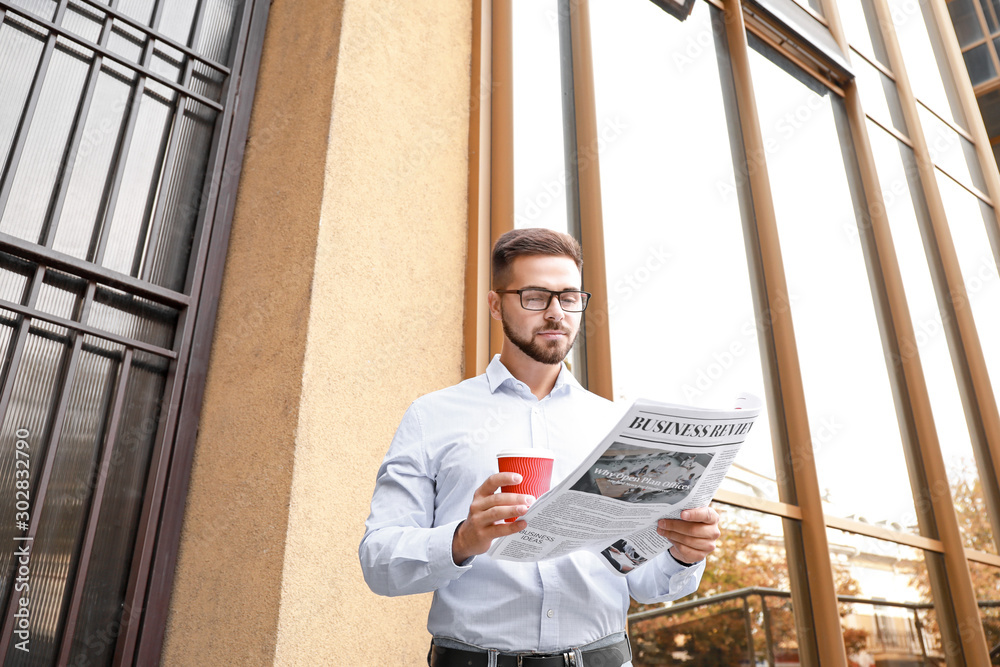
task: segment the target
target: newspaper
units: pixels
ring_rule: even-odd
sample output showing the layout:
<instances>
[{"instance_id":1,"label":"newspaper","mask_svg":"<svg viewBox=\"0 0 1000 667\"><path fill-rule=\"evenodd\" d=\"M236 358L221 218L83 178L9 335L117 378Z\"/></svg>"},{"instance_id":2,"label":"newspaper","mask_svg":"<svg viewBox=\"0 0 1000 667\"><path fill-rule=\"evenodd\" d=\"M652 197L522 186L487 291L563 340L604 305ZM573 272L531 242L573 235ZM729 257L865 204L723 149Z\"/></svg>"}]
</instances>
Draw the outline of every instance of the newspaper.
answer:
<instances>
[{"instance_id":1,"label":"newspaper","mask_svg":"<svg viewBox=\"0 0 1000 667\"><path fill-rule=\"evenodd\" d=\"M761 410L760 400L751 394L739 394L733 410L716 410L637 400L620 421L571 475L537 499L523 517L528 525L524 530L495 540L488 553L494 559L527 562L554 558L585 549L598 555L611 571L623 576L672 546L670 542L656 533L656 522L662 518L679 518L682 509L708 506Z\"/></svg>"}]
</instances>

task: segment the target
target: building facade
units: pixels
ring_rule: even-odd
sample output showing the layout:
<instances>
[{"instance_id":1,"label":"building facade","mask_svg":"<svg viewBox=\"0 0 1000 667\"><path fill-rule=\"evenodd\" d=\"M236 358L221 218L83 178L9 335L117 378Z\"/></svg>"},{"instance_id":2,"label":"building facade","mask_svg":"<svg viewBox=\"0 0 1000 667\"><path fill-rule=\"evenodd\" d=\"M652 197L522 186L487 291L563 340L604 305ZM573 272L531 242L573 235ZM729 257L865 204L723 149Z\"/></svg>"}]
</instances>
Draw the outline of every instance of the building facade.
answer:
<instances>
[{"instance_id":1,"label":"building facade","mask_svg":"<svg viewBox=\"0 0 1000 667\"><path fill-rule=\"evenodd\" d=\"M994 387L1000 382L1000 178L978 104L988 92L964 68L991 28L982 6L971 6L983 36L962 32L960 0L662 0L578 0L387 3L236 0L0 0L0 380L0 478L7 517L0 526L1 650L8 665L423 664L429 596L379 599L363 584L356 554L377 468L401 415L413 398L481 372L501 341L485 310L489 246L514 226L542 225L569 231L584 244L584 287L594 295L570 368L591 390L606 396L726 406L740 390L764 397L767 412L716 500L728 531L692 606L636 610L630 619L637 664L712 664L701 639L719 624L737 624L729 650L760 665L998 664L991 652L1000 642L1000 420Z\"/></svg>"}]
</instances>

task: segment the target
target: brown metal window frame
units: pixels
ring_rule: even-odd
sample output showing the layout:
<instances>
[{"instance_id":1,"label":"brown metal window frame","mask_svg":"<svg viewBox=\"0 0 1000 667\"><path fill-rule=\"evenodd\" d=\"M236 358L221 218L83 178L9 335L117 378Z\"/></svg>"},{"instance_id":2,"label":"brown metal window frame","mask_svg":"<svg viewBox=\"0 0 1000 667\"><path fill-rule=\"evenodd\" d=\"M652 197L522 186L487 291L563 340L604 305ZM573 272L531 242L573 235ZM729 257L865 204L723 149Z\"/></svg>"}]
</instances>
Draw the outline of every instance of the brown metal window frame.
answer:
<instances>
[{"instance_id":1,"label":"brown metal window frame","mask_svg":"<svg viewBox=\"0 0 1000 667\"><path fill-rule=\"evenodd\" d=\"M934 536L903 533L824 514L814 463L790 312L787 308L761 309L770 319L769 336L762 342L772 386L780 387L771 402L787 465L779 473L785 502L771 502L730 492L719 492L717 501L779 516L800 532L789 552L790 561L799 560L806 579L795 593L796 605L808 604L809 638L802 637L805 664L847 665L825 530L842 530L941 554L945 565L937 575L936 602L955 611L949 615L958 630L946 639L960 643L969 664L980 664L986 646L968 571L968 560L1000 566L1000 556L964 548L933 423L924 379L917 355L898 353L916 347L865 124L870 117L863 114L854 81L835 81L796 51L789 51L755 15L746 23L746 8L737 0L705 0L724 11L746 156L760 155L764 168L751 170L756 236L765 303L787 303L787 290L778 249L776 223L747 58L746 31L752 31L844 99L868 205L870 240L879 264L879 286L885 300L880 319L892 330L897 361L894 382L903 389L903 428L913 488L923 512L922 522ZM466 376L474 375L486 365L484 338L496 345L496 336L484 332L481 317L488 282L489 240L500 235L492 221L511 221L513 156L509 154L511 113L509 60L512 43L509 0L481 0L475 4L472 113L470 127L470 238L466 301ZM958 309L966 393L973 394L981 449L986 449L995 469L997 461L996 405L989 388L982 355L968 309ZM915 140L870 119L916 152L936 233L947 222L935 182L932 165L893 32L892 70L870 63L899 86L910 132L920 135ZM970 132L946 120L946 124L975 145L987 176L988 194L967 189L984 202L999 201L1000 183L984 162L984 151L994 160L980 123L970 122ZM848 48L834 0L824 2L824 20L844 54ZM964 290L949 237L943 254L949 255L948 285L957 285L961 291L949 291L960 304ZM967 117L974 118L975 97L959 80L960 98ZM963 63L953 34L951 43L945 38L950 67ZM589 367L590 374L610 373L610 355ZM592 79L588 98L577 99L577 111L593 108ZM587 1L573 1L571 15L586 14ZM588 29L585 47L572 55L590 58ZM588 246L588 262L604 248L601 240L598 247ZM944 9L942 0L932 0L938 22ZM884 19L889 16L884 0L877 0ZM506 151L502 157L490 152L491 146ZM576 31L588 27L577 18ZM978 362L975 374L969 367Z\"/></svg>"},{"instance_id":2,"label":"brown metal window frame","mask_svg":"<svg viewBox=\"0 0 1000 667\"><path fill-rule=\"evenodd\" d=\"M89 43L56 26L69 1L60 0L53 22L0 0L0 18L14 14L49 31L39 66L41 77L36 74L8 164L8 172L16 169L47 66L59 35L70 37L95 53L81 106L84 117L94 94L94 83L103 59L115 60L138 74L135 97L141 96L146 79L152 79L178 94L172 139L165 145L164 179L175 169L177 127L190 99L220 113L216 120L202 198L203 209L194 231L196 242L182 293L149 282L150 263L137 254L132 272L145 265L139 279L100 266L107 239L106 230L97 230L95 262L87 262L51 249L55 227L44 231L41 245L0 233L0 250L37 263L24 305L4 302L0 305L20 316L19 332L6 374L11 377L22 357L27 329L35 319L68 328L73 341L67 375L73 375L87 334L124 346L109 440L103 446L96 485L97 498L88 511L89 521L65 622L58 664L67 664L75 621L79 616L90 551L94 543L103 489L124 393L135 350L153 353L171 361L162 403L166 417L160 423L152 455L114 658L114 665L158 665L165 630L207 366L218 305L222 277L270 3L264 0L247 0L241 13L238 37L232 46L235 65L231 70L156 32L156 26L163 4L157 0L150 28L118 13L116 0L108 7L92 0L82 0L106 13L100 43ZM180 311L172 350L83 324L99 284L115 288ZM46 270L63 271L88 281L77 322L39 311L34 305ZM143 32L147 39L140 63L131 62L106 49L113 18ZM180 82L174 82L147 69L157 41L187 55ZM207 98L189 88L196 61L226 77L221 103ZM46 455L33 505L31 529L36 530L56 449L53 444ZM163 204L161 197L146 231L151 253L162 221ZM58 443L59 428L66 416L66 382L56 411L51 442ZM120 160L103 213L113 210L121 182L124 160ZM57 207L63 203L72 161L67 161L56 197ZM11 636L11 618L9 613L0 638L0 651L6 652ZM138 104L134 104L125 125L125 146L135 126ZM0 418L7 410L11 389L8 385L0 398ZM196 12L195 40L207 3L202 0ZM69 145L78 147L83 123L76 124ZM7 204L10 180L0 195L0 213Z\"/></svg>"}]
</instances>

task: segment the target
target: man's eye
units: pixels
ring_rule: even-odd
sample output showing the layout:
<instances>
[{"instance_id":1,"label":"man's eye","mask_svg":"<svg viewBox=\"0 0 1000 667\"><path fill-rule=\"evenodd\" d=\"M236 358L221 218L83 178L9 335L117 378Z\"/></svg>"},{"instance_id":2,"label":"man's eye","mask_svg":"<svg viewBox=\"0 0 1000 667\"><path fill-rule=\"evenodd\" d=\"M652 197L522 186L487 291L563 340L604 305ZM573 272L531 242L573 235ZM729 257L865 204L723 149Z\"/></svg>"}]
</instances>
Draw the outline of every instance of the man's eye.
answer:
<instances>
[{"instance_id":1,"label":"man's eye","mask_svg":"<svg viewBox=\"0 0 1000 667\"><path fill-rule=\"evenodd\" d=\"M579 301L579 294L563 294L560 298L561 302L568 305L576 305Z\"/></svg>"}]
</instances>

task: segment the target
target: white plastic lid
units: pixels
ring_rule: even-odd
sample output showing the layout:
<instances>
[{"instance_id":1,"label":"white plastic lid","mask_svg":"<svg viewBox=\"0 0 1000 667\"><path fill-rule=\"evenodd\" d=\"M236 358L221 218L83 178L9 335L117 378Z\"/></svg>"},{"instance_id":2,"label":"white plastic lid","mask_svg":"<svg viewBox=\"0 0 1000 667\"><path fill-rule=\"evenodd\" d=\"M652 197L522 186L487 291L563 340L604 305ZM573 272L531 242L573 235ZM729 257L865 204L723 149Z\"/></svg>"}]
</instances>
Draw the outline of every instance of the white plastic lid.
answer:
<instances>
[{"instance_id":1,"label":"white plastic lid","mask_svg":"<svg viewBox=\"0 0 1000 667\"><path fill-rule=\"evenodd\" d=\"M516 457L544 458L554 459L554 454L551 450L539 448L532 448L528 449L513 449L501 451L497 454L497 458L518 456Z\"/></svg>"}]
</instances>

